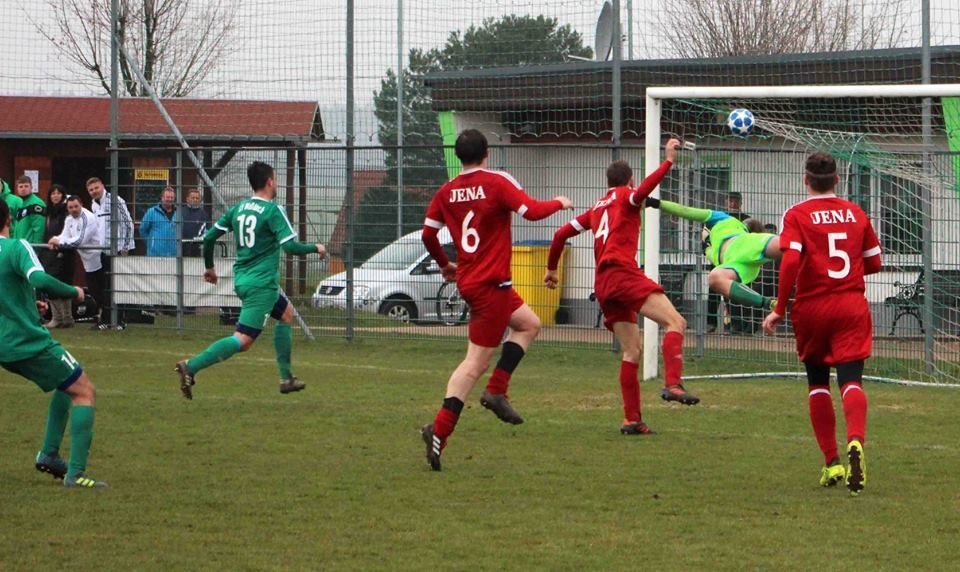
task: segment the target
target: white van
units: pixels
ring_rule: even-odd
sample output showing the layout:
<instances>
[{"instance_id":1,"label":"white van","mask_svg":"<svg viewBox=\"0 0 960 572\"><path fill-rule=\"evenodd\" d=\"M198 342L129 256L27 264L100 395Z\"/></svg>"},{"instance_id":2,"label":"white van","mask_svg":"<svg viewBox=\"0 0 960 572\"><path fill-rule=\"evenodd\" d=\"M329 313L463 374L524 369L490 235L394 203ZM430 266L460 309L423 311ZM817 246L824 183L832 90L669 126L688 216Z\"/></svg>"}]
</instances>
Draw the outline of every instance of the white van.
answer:
<instances>
[{"instance_id":1,"label":"white van","mask_svg":"<svg viewBox=\"0 0 960 572\"><path fill-rule=\"evenodd\" d=\"M414 321L439 321L437 298L440 290L444 283L439 267L426 250L421 240L421 230L406 235L383 248L354 270L353 304L356 309L379 313L405 322ZM346 308L346 272L341 272L322 281L317 287L312 299L314 307L335 307ZM439 234L440 241L450 261L456 261L456 250L448 229L442 228Z\"/></svg>"}]
</instances>

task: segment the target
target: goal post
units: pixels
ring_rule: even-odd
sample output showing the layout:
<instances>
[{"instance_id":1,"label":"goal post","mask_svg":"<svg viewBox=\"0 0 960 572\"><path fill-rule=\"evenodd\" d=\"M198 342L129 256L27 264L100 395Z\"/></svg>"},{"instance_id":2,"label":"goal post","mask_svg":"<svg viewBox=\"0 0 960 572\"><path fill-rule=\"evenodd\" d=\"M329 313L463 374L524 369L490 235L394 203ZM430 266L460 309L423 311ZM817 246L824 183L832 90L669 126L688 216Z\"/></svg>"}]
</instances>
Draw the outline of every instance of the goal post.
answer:
<instances>
[{"instance_id":1,"label":"goal post","mask_svg":"<svg viewBox=\"0 0 960 572\"><path fill-rule=\"evenodd\" d=\"M842 172L838 193L843 196L858 189L884 245L887 283L872 288L868 279L875 329L894 323L889 335L874 341L891 375L874 377L942 384L960 384L960 311L956 308L960 300L960 234L955 230L960 224L960 119L952 116L960 99L944 100L933 114L929 98L960 98L960 83L909 85L829 85L686 87L648 87L645 92L645 172L650 175L661 162L663 143L668 135L698 141L695 153L726 157L731 171L726 176L728 194L748 190L764 200L758 181L776 181L777 213L766 212L777 223L786 207L802 199L802 156L819 149L835 154ZM661 213L655 208L644 212L644 273L660 283L663 260ZM643 379L658 376L660 347L657 323L644 319ZM725 115L737 106L753 110L756 120L754 134L748 138L735 137L725 128ZM733 347L741 365L745 356L771 355L757 333L742 341L728 339L716 347ZM692 175L675 184L696 187L702 179ZM738 181L737 165L749 165L750 176ZM788 153L778 162L759 157ZM704 204L694 206L723 209L723 204ZM665 180L652 194L659 198ZM718 197L700 189L695 195ZM780 343L778 355L785 356L785 344ZM915 335L902 335L905 324ZM787 357L777 357L781 365L789 363ZM794 355L791 368L799 367Z\"/></svg>"}]
</instances>

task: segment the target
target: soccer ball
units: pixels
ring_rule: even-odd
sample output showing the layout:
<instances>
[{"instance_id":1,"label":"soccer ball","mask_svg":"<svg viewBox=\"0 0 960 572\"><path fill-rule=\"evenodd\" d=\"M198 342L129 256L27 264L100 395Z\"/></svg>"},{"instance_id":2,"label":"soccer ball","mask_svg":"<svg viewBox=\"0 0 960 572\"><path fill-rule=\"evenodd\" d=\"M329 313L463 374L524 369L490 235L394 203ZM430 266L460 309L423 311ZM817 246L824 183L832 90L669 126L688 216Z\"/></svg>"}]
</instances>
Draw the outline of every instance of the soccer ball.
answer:
<instances>
[{"instance_id":1,"label":"soccer ball","mask_svg":"<svg viewBox=\"0 0 960 572\"><path fill-rule=\"evenodd\" d=\"M753 113L746 109L739 108L734 110L728 115L727 125L733 134L740 137L745 137L751 134L755 125L755 121Z\"/></svg>"}]
</instances>

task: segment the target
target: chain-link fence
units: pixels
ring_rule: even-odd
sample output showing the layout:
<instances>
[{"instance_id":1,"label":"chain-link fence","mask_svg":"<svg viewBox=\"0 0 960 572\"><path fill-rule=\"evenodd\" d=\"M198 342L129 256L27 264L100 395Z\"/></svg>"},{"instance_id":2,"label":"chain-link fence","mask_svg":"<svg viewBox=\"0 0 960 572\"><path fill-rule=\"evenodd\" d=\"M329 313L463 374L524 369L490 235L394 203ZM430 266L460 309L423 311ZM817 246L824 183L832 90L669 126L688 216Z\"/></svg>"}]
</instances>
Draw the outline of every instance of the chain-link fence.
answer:
<instances>
[{"instance_id":1,"label":"chain-link fence","mask_svg":"<svg viewBox=\"0 0 960 572\"><path fill-rule=\"evenodd\" d=\"M10 58L1 66L0 177L34 174L42 197L58 182L92 206L85 184L90 176L102 177L111 192L124 198L134 224L135 250L123 255L118 243L111 244L112 300L118 320L139 327L228 328L235 322L239 303L231 288L232 240L227 235L215 251L220 284L204 284L197 237L231 204L250 194L244 168L255 159L277 168L278 198L302 240L326 243L328 259L286 257L281 264L281 284L314 335L394 338L401 336L462 342L468 311L425 253L417 235L431 194L460 168L449 147L460 129L478 127L491 139L490 167L511 172L536 199L565 194L584 210L605 191L604 168L621 157L643 173L644 91L655 85L809 85L953 82L960 74L960 8L948 1L667 2L552 0L484 0L458 5L439 0L220 0L198 4L170 0L167 15L147 17L157 2L53 0L40 4L11 0L0 4L0 17L22 24L0 41ZM960 108L957 98L937 98L923 155L888 138L878 145L905 170L928 168L937 175L934 185L853 160L844 166L843 190L867 209L884 244L887 268L867 286L878 339L877 374L956 382L957 316ZM802 157L813 148L837 149L851 138L902 131L919 141L922 129L917 102L854 102L842 112L813 99L765 106L788 123L823 135L800 140L780 132L746 144L726 132L724 114L691 101L663 121L662 130L700 143L696 153L687 153L662 186L662 195L693 206L746 212L774 228L785 208L802 197ZM730 371L797 368L790 338L759 336L760 311L737 307L708 292L699 225L663 217L661 282L691 324L686 340L692 354L730 359ZM538 223L514 220L513 274L516 287L545 323L542 342L612 347L592 294L593 266L588 235L570 242L564 260L562 289L542 288L546 245L567 216L558 214ZM765 295L775 292L776 270L770 264L753 286ZM932 249L923 248L924 208L935 214ZM111 23L120 24L120 46L111 49ZM166 187L173 188L173 204L163 203Z\"/></svg>"}]
</instances>

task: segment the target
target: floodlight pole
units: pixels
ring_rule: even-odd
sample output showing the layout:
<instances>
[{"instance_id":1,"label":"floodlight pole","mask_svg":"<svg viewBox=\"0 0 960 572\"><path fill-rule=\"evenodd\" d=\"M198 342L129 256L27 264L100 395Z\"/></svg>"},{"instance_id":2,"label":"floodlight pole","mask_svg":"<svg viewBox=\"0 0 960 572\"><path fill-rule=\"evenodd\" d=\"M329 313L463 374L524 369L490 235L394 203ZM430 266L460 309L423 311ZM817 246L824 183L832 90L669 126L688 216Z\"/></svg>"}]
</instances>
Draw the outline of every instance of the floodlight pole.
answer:
<instances>
[{"instance_id":1,"label":"floodlight pole","mask_svg":"<svg viewBox=\"0 0 960 572\"><path fill-rule=\"evenodd\" d=\"M119 77L119 51L122 47L118 41L119 0L111 0L111 91L110 114L110 169L111 211L110 215L111 225L109 234L110 240L110 257L117 255L117 214L119 190ZM119 316L117 305L113 302L110 313L110 324L114 325L119 323ZM111 265L109 277L111 297L115 292L114 265Z\"/></svg>"},{"instance_id":2,"label":"floodlight pole","mask_svg":"<svg viewBox=\"0 0 960 572\"><path fill-rule=\"evenodd\" d=\"M923 323L927 324L924 330L924 359L926 374L934 373L934 290L932 234L932 190L926 185L920 185L922 221L921 243L924 279ZM922 123L923 169L928 176L933 170L932 161L933 161L932 102L930 97L925 97L922 101ZM929 0L922 0L922 42L921 61L922 83L929 85L931 81L930 32L930 9Z\"/></svg>"},{"instance_id":3,"label":"floodlight pole","mask_svg":"<svg viewBox=\"0 0 960 572\"><path fill-rule=\"evenodd\" d=\"M405 82L403 44L403 0L397 0L397 49L398 53L397 62L397 156L397 239L401 238L403 234L403 212L404 164L404 126L403 115Z\"/></svg>"}]
</instances>

